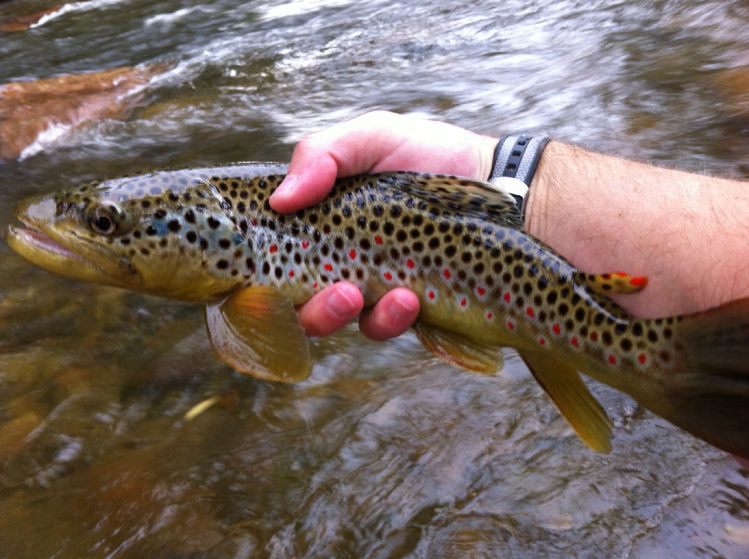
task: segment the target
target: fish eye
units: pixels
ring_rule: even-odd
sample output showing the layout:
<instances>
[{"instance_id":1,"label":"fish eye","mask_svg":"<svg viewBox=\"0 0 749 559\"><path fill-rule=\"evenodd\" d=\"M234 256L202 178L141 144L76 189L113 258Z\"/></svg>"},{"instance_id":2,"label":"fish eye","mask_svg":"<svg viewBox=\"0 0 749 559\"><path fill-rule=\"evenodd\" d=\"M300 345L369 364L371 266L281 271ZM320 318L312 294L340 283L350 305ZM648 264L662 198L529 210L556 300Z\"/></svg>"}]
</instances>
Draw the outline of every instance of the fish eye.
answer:
<instances>
[{"instance_id":1,"label":"fish eye","mask_svg":"<svg viewBox=\"0 0 749 559\"><path fill-rule=\"evenodd\" d=\"M108 204L97 205L89 208L86 215L88 226L96 233L102 235L109 236L123 233L123 226L124 222L122 210L115 203L106 203Z\"/></svg>"}]
</instances>

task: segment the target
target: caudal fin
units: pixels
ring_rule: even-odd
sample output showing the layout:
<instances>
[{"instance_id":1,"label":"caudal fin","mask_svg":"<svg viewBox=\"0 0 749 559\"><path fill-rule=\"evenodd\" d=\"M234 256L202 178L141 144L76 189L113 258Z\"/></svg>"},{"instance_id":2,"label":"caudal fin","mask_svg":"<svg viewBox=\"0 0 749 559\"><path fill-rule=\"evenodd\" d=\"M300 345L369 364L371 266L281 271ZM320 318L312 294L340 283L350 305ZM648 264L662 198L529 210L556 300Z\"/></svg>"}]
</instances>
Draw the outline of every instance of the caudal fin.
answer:
<instances>
[{"instance_id":1,"label":"caudal fin","mask_svg":"<svg viewBox=\"0 0 749 559\"><path fill-rule=\"evenodd\" d=\"M678 351L677 366L671 376L664 372L663 389L643 398L643 402L655 412L687 431L717 447L745 458L749 458L749 299L743 299L700 313L685 317L674 325L674 341Z\"/></svg>"}]
</instances>

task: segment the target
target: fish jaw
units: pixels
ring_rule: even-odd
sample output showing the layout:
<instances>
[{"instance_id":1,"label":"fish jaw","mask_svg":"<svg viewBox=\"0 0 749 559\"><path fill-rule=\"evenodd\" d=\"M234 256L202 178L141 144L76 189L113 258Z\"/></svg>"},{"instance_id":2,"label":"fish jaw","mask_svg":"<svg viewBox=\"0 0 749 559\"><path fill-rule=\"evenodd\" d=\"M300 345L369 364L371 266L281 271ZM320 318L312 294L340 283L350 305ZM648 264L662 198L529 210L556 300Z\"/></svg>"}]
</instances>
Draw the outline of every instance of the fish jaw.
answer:
<instances>
[{"instance_id":1,"label":"fish jaw","mask_svg":"<svg viewBox=\"0 0 749 559\"><path fill-rule=\"evenodd\" d=\"M54 195L38 198L30 198L23 201L17 206L15 213L17 219L26 227L8 226L6 233L6 241L11 249L34 264L59 275L100 284L136 289L142 282L140 274L123 258L99 243L95 243L79 233L81 228L71 227L70 218L57 215L57 203Z\"/></svg>"}]
</instances>

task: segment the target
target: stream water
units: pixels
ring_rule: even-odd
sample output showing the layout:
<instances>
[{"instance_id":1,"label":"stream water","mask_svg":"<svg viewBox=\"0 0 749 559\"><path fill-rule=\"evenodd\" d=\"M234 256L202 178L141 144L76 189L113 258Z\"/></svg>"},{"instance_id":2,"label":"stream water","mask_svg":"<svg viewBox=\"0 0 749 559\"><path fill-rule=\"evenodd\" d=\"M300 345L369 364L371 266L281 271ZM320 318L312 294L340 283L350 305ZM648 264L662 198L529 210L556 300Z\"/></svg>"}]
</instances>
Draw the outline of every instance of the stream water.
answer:
<instances>
[{"instance_id":1,"label":"stream water","mask_svg":"<svg viewBox=\"0 0 749 559\"><path fill-rule=\"evenodd\" d=\"M593 387L616 423L613 453L591 454L575 437L518 360L508 354L504 373L493 378L462 372L434 360L410 334L384 344L369 342L353 328L314 343L316 366L310 379L293 387L237 376L212 356L197 307L58 278L27 264L0 242L0 558L149 557L415 557L609 557L634 558L749 557L749 472L730 458L646 412L620 394L599 385ZM12 208L21 197L89 180L161 166L193 166L240 160L287 160L295 142L306 133L375 108L425 115L489 134L514 131L545 132L601 150L697 171L748 176L748 102L722 86L725 74L749 62L749 4L740 1L486 0L393 1L313 0L272 1L84 0L70 3L25 32L0 34L0 83L142 64L165 64L165 71L149 83L136 110L126 118L103 120L39 139L16 160L0 162L0 226L13 222ZM0 4L0 18L50 7L50 2L18 1ZM216 395L220 402L192 421L182 419L191 406Z\"/></svg>"}]
</instances>

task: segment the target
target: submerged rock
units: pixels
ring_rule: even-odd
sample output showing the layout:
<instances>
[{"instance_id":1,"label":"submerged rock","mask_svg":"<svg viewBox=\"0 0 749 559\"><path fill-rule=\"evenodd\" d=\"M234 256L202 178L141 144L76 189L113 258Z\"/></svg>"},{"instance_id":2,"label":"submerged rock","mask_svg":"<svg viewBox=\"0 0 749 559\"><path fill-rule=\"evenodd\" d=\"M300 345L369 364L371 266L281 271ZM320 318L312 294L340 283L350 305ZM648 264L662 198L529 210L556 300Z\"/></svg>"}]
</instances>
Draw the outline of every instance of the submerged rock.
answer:
<instances>
[{"instance_id":1,"label":"submerged rock","mask_svg":"<svg viewBox=\"0 0 749 559\"><path fill-rule=\"evenodd\" d=\"M48 137L59 135L70 129L95 120L106 118L124 118L142 98L142 91L152 77L163 71L163 66L152 65L139 67L125 67L90 73L61 76L34 81L14 82L0 85L0 158L12 159L18 157L31 145Z\"/></svg>"},{"instance_id":2,"label":"submerged rock","mask_svg":"<svg viewBox=\"0 0 749 559\"><path fill-rule=\"evenodd\" d=\"M33 13L0 20L0 32L16 32L28 30L32 26L37 23L45 16L55 12L62 8L63 4L58 4L49 8Z\"/></svg>"},{"instance_id":3,"label":"submerged rock","mask_svg":"<svg viewBox=\"0 0 749 559\"><path fill-rule=\"evenodd\" d=\"M744 117L749 116L749 65L744 65L719 71L714 78L715 85L724 99L726 104L730 110Z\"/></svg>"}]
</instances>

